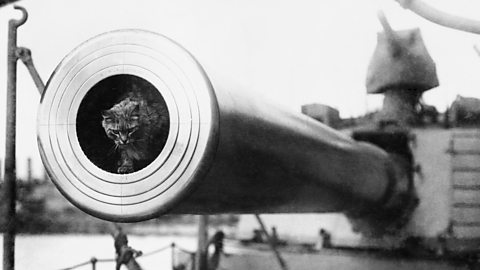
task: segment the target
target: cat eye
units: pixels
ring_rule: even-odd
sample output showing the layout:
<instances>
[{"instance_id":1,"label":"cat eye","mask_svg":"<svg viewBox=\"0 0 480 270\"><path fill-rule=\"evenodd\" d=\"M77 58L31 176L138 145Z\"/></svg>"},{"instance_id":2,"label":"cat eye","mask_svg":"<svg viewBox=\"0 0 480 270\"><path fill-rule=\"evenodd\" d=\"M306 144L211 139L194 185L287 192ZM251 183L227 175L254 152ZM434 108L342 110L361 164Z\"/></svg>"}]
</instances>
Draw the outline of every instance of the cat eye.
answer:
<instances>
[{"instance_id":1,"label":"cat eye","mask_svg":"<svg viewBox=\"0 0 480 270\"><path fill-rule=\"evenodd\" d=\"M138 128L134 127L135 128L129 128L127 131L129 135L130 135L136 131L137 131Z\"/></svg>"},{"instance_id":2,"label":"cat eye","mask_svg":"<svg viewBox=\"0 0 480 270\"><path fill-rule=\"evenodd\" d=\"M111 130L111 132L115 135L119 135L119 131L117 130Z\"/></svg>"}]
</instances>

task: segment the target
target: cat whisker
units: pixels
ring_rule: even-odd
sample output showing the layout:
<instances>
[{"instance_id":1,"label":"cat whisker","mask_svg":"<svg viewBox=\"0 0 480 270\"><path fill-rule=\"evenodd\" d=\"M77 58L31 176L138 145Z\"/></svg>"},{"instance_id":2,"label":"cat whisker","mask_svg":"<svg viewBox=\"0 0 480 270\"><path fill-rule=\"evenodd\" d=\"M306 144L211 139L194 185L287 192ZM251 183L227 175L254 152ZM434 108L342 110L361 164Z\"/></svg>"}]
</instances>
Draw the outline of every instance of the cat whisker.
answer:
<instances>
[{"instance_id":1,"label":"cat whisker","mask_svg":"<svg viewBox=\"0 0 480 270\"><path fill-rule=\"evenodd\" d=\"M115 143L110 149L108 152L108 156L112 155L113 154L117 151L118 147L117 143L116 145Z\"/></svg>"}]
</instances>

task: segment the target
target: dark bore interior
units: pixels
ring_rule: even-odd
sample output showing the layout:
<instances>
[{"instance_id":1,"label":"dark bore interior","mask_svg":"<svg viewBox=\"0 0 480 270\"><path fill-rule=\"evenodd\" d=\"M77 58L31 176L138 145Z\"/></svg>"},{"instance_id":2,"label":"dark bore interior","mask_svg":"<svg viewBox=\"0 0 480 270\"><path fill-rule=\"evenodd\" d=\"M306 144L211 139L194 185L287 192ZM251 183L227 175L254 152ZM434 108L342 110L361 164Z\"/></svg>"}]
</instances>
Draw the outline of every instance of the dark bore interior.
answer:
<instances>
[{"instance_id":1,"label":"dark bore interior","mask_svg":"<svg viewBox=\"0 0 480 270\"><path fill-rule=\"evenodd\" d=\"M143 169L153 161L160 153L165 145L169 130L169 115L165 101L158 90L147 80L133 75L122 74L105 78L92 87L81 102L76 121L78 140L83 151L90 161L103 170L114 173L129 173ZM119 145L119 129L126 135L133 130L117 123L135 123L130 113L126 113L129 105L134 107L135 102L139 104L137 108L135 130L131 136L131 142ZM120 121L120 116L113 117L108 120L111 125L117 127L114 134L110 133L115 139L109 138L102 124L106 111L110 111L116 105L115 112L125 112L124 120ZM125 170L129 165L131 163L130 169Z\"/></svg>"}]
</instances>

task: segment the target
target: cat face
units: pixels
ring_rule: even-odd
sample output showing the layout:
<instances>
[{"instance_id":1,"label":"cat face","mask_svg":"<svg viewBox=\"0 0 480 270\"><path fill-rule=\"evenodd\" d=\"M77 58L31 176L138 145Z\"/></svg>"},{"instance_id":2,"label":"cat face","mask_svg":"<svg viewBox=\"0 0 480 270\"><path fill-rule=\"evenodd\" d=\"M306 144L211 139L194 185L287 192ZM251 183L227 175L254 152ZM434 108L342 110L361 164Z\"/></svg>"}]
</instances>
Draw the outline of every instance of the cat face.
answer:
<instances>
[{"instance_id":1,"label":"cat face","mask_svg":"<svg viewBox=\"0 0 480 270\"><path fill-rule=\"evenodd\" d=\"M139 103L128 98L113 106L111 109L102 112L103 119L102 121L102 125L108 137L113 140L117 147L124 148L139 140L138 135L138 131L141 126L139 111L140 107Z\"/></svg>"}]
</instances>

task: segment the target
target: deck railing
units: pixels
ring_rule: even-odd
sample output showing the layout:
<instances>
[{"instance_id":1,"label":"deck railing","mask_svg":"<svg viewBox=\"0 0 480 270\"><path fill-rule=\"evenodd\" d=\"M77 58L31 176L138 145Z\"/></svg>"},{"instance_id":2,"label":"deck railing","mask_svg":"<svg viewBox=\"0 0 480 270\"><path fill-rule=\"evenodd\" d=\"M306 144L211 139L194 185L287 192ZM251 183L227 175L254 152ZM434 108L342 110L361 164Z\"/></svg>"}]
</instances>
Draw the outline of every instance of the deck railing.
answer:
<instances>
[{"instance_id":1,"label":"deck railing","mask_svg":"<svg viewBox=\"0 0 480 270\"><path fill-rule=\"evenodd\" d=\"M142 258L163 252L170 250L172 255L171 260L172 264L171 265L171 270L179 269L178 266L183 265L182 269L186 269L186 265L190 265L191 270L194 270L194 266L195 258L194 260L195 253L187 250L183 248L179 247L174 243L168 245L145 253L141 253L134 258ZM101 259L94 257L88 260L81 263L64 268L58 270L71 270L79 268L85 266L90 265L92 270L96 270L97 263L111 263L117 261L113 258ZM187 260L181 262L176 260L176 252L180 252L189 255Z\"/></svg>"}]
</instances>

